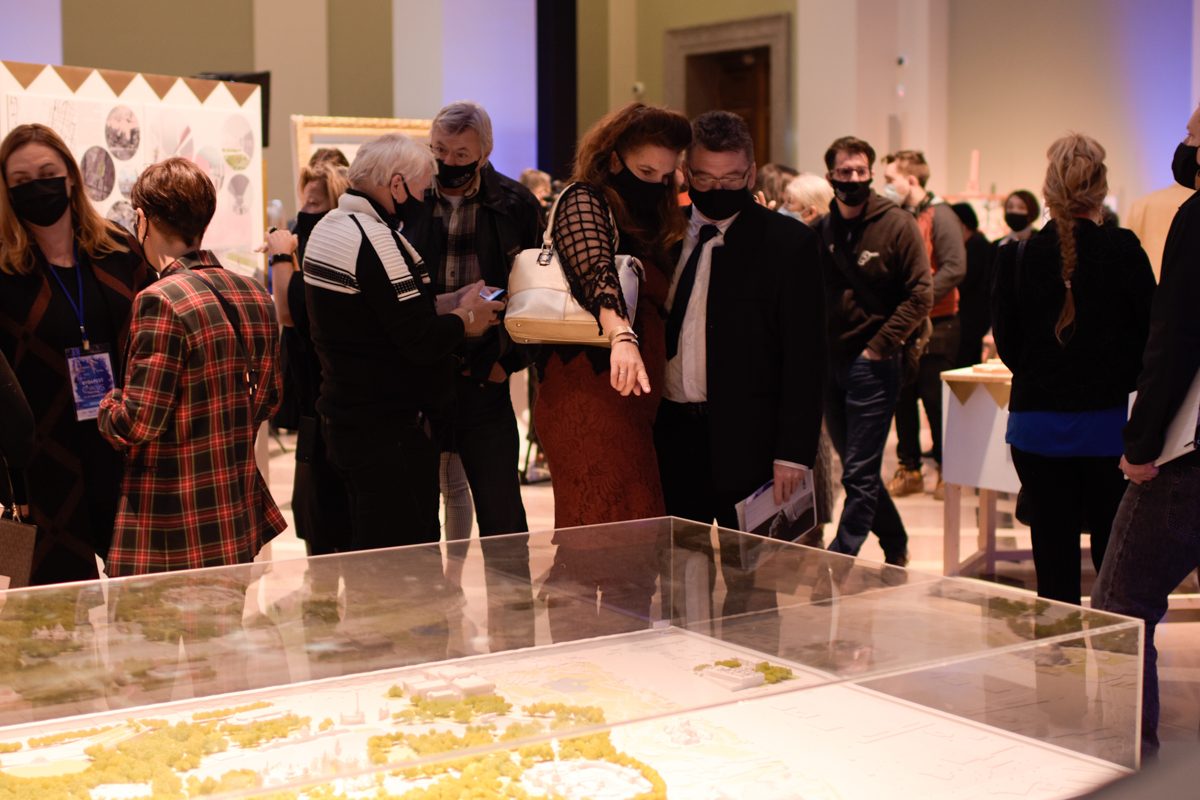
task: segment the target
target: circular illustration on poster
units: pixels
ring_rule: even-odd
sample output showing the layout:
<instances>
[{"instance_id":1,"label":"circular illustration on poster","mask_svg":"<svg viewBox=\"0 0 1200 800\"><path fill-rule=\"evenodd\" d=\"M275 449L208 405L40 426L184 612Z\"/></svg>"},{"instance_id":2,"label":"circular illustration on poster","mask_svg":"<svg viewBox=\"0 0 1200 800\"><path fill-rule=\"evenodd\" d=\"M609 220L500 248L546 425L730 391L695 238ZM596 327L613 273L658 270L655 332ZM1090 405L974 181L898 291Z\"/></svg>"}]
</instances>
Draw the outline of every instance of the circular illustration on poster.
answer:
<instances>
[{"instance_id":1,"label":"circular illustration on poster","mask_svg":"<svg viewBox=\"0 0 1200 800\"><path fill-rule=\"evenodd\" d=\"M139 122L134 112L128 106L118 105L110 111L106 120L105 129L106 143L110 152L116 159L124 161L133 157L140 146L141 134Z\"/></svg>"},{"instance_id":2,"label":"circular illustration on poster","mask_svg":"<svg viewBox=\"0 0 1200 800\"><path fill-rule=\"evenodd\" d=\"M232 208L233 214L242 215L248 214L250 209L249 196L250 181L245 175L237 174L231 177L228 191L231 196L233 201Z\"/></svg>"},{"instance_id":3,"label":"circular illustration on poster","mask_svg":"<svg viewBox=\"0 0 1200 800\"><path fill-rule=\"evenodd\" d=\"M129 198L133 187L141 171L130 165L125 165L120 168L118 172L117 186L119 191L124 197Z\"/></svg>"},{"instance_id":4,"label":"circular illustration on poster","mask_svg":"<svg viewBox=\"0 0 1200 800\"><path fill-rule=\"evenodd\" d=\"M121 225L132 234L136 235L136 215L135 211L130 203L122 200L112 205L106 215L106 218Z\"/></svg>"},{"instance_id":5,"label":"circular illustration on poster","mask_svg":"<svg viewBox=\"0 0 1200 800\"><path fill-rule=\"evenodd\" d=\"M103 148L98 146L92 146L84 154L80 162L85 191L91 200L98 202L105 200L112 192L116 181L116 172L113 160L109 153Z\"/></svg>"},{"instance_id":6,"label":"circular illustration on poster","mask_svg":"<svg viewBox=\"0 0 1200 800\"><path fill-rule=\"evenodd\" d=\"M217 191L222 190L226 166L216 148L209 146L205 146L200 149L193 160L208 176L212 181Z\"/></svg>"},{"instance_id":7,"label":"circular illustration on poster","mask_svg":"<svg viewBox=\"0 0 1200 800\"><path fill-rule=\"evenodd\" d=\"M236 170L245 170L249 165L253 157L255 144L254 136L249 123L242 115L234 114L227 119L223 127L222 142L222 153L229 166Z\"/></svg>"}]
</instances>

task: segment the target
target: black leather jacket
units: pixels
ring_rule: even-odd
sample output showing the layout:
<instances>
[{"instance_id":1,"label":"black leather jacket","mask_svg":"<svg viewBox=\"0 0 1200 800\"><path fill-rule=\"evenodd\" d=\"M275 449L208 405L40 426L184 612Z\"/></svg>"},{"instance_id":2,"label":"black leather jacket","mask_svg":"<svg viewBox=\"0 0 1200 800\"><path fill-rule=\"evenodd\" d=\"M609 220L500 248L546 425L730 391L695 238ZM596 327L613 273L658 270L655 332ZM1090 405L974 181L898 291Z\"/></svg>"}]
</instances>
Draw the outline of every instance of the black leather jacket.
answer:
<instances>
[{"instance_id":1,"label":"black leather jacket","mask_svg":"<svg viewBox=\"0 0 1200 800\"><path fill-rule=\"evenodd\" d=\"M481 274L488 286L507 288L509 271L516 256L522 250L540 246L543 229L540 203L526 187L498 172L488 163L481 168L480 209L476 224L476 246ZM480 381L486 380L494 363L499 362L509 375L531 364L534 356L528 349L514 344L500 324L490 329L482 342L472 347L463 360L474 378ZM430 189L426 194L421 215L417 216L406 205L404 233L424 259L435 282L441 259L441 239L434 210L437 199Z\"/></svg>"}]
</instances>

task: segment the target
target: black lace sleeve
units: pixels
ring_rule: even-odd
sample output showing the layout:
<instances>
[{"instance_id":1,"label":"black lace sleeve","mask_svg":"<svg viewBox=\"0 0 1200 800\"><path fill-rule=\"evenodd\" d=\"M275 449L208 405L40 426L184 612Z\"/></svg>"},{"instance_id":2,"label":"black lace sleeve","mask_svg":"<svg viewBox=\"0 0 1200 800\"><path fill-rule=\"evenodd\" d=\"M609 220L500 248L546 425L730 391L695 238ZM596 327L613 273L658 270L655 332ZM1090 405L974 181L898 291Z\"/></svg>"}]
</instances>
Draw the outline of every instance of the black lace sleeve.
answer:
<instances>
[{"instance_id":1,"label":"black lace sleeve","mask_svg":"<svg viewBox=\"0 0 1200 800\"><path fill-rule=\"evenodd\" d=\"M599 321L600 309L607 308L616 311L625 319L629 317L614 260L614 229L607 203L602 192L591 186L580 183L570 187L559 203L554 224L554 243L572 293L576 300Z\"/></svg>"}]
</instances>

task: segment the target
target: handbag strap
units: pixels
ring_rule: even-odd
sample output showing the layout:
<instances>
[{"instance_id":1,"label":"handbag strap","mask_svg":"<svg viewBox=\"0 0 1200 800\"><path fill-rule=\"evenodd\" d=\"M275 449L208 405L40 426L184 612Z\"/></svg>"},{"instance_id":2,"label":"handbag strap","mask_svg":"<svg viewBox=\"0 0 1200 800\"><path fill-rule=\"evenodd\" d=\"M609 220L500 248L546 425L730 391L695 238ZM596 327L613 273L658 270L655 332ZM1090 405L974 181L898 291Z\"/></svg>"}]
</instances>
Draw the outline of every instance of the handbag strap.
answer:
<instances>
[{"instance_id":1,"label":"handbag strap","mask_svg":"<svg viewBox=\"0 0 1200 800\"><path fill-rule=\"evenodd\" d=\"M250 352L242 335L240 314L235 306L230 303L214 285L198 273L184 266L183 271L200 281L215 296L234 332L238 347L243 361L249 393L253 396L257 394L259 379L259 372L254 369Z\"/></svg>"},{"instance_id":2,"label":"handbag strap","mask_svg":"<svg viewBox=\"0 0 1200 800\"><path fill-rule=\"evenodd\" d=\"M538 258L538 264L545 267L549 264L554 252L553 235L555 221L559 204L569 191L577 183L572 183L564 187L554 202L549 213L546 227L544 232L541 253ZM614 254L619 247L620 239L616 221L610 206L608 211L613 233L613 246Z\"/></svg>"}]
</instances>

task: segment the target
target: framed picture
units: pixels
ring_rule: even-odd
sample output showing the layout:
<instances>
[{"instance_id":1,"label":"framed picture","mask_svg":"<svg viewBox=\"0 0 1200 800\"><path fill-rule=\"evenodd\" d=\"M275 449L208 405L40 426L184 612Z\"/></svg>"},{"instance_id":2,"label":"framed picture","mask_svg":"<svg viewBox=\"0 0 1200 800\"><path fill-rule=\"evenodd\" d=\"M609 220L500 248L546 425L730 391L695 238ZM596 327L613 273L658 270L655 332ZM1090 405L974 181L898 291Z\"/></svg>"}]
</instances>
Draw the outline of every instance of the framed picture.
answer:
<instances>
[{"instance_id":1,"label":"framed picture","mask_svg":"<svg viewBox=\"0 0 1200 800\"><path fill-rule=\"evenodd\" d=\"M293 134L294 171L293 184L298 183L300 169L309 162L313 152L321 148L336 148L342 151L349 161L353 161L359 147L368 140L390 132L403 132L424 143L429 142L431 120L410 119L363 118L292 115L291 119Z\"/></svg>"}]
</instances>

